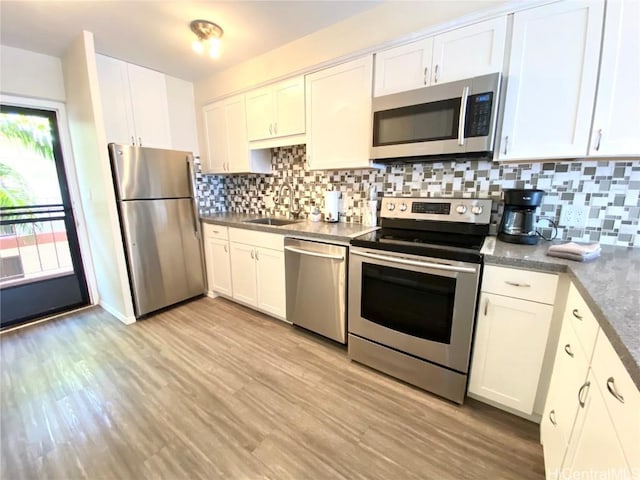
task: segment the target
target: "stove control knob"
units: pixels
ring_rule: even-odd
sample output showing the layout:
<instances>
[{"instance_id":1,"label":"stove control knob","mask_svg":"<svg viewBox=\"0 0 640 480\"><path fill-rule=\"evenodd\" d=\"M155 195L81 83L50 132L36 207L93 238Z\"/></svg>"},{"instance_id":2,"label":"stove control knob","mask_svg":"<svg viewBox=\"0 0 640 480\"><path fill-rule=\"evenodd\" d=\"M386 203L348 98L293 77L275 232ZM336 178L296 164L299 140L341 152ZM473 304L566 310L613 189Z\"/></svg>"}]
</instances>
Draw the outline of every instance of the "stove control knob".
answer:
<instances>
[{"instance_id":1,"label":"stove control knob","mask_svg":"<svg viewBox=\"0 0 640 480\"><path fill-rule=\"evenodd\" d=\"M399 210L403 212L407 210L407 205L406 203L402 203L401 205L400 203Z\"/></svg>"},{"instance_id":2,"label":"stove control knob","mask_svg":"<svg viewBox=\"0 0 640 480\"><path fill-rule=\"evenodd\" d=\"M480 215L483 211L483 210L482 206L478 205L474 205L473 207L472 205L471 212L475 215Z\"/></svg>"},{"instance_id":3,"label":"stove control knob","mask_svg":"<svg viewBox=\"0 0 640 480\"><path fill-rule=\"evenodd\" d=\"M460 204L456 206L456 212L459 214L463 214L467 212L467 208L465 205L461 204Z\"/></svg>"},{"instance_id":4,"label":"stove control knob","mask_svg":"<svg viewBox=\"0 0 640 480\"><path fill-rule=\"evenodd\" d=\"M393 211L395 208L395 204L391 203L388 203L387 206L387 208L389 211Z\"/></svg>"}]
</instances>

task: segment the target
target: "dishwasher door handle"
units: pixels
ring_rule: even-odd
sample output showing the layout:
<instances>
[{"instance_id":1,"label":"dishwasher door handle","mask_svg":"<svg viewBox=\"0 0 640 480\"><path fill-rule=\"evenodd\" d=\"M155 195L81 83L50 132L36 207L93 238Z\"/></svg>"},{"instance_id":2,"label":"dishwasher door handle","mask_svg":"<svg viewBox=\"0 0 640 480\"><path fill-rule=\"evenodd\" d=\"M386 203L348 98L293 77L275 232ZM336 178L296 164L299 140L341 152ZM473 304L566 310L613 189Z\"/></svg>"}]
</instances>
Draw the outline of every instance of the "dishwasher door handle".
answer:
<instances>
[{"instance_id":1,"label":"dishwasher door handle","mask_svg":"<svg viewBox=\"0 0 640 480\"><path fill-rule=\"evenodd\" d=\"M377 260L392 262L397 264L442 270L464 273L476 273L476 269L468 267L461 267L450 265L427 262L417 261L381 255L355 251L351 250L352 255L360 256Z\"/></svg>"},{"instance_id":2,"label":"dishwasher door handle","mask_svg":"<svg viewBox=\"0 0 640 480\"><path fill-rule=\"evenodd\" d=\"M316 252L300 249L293 247L289 246L285 246L284 249L295 253L329 259L343 261L345 256L339 255L324 254L322 253Z\"/></svg>"}]
</instances>

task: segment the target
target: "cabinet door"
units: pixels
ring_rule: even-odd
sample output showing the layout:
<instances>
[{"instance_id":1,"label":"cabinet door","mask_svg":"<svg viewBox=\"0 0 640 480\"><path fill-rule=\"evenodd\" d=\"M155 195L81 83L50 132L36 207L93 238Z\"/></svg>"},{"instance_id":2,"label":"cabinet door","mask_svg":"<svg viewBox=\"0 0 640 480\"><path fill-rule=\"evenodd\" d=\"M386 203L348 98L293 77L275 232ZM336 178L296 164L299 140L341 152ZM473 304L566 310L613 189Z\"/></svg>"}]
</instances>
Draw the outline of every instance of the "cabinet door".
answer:
<instances>
[{"instance_id":1,"label":"cabinet door","mask_svg":"<svg viewBox=\"0 0 640 480\"><path fill-rule=\"evenodd\" d=\"M285 277L284 252L280 251L262 248L256 248L256 254L257 276L257 304L258 308L278 317L284 318L286 314Z\"/></svg>"},{"instance_id":2,"label":"cabinet door","mask_svg":"<svg viewBox=\"0 0 640 480\"><path fill-rule=\"evenodd\" d=\"M208 286L209 293L215 292L231 296L232 292L230 257L228 241L217 239L210 237L205 237L205 252Z\"/></svg>"},{"instance_id":3,"label":"cabinet door","mask_svg":"<svg viewBox=\"0 0 640 480\"><path fill-rule=\"evenodd\" d=\"M507 20L506 16L500 17L461 28L436 36L433 42L433 53L432 84L448 82L502 71L503 67Z\"/></svg>"},{"instance_id":4,"label":"cabinet door","mask_svg":"<svg viewBox=\"0 0 640 480\"><path fill-rule=\"evenodd\" d=\"M191 152L197 156L201 154L198 145L193 84L184 80L169 76L166 76L166 81L172 148L175 150L182 150Z\"/></svg>"},{"instance_id":5,"label":"cabinet door","mask_svg":"<svg viewBox=\"0 0 640 480\"><path fill-rule=\"evenodd\" d=\"M474 350L469 383L469 392L491 400L526 414L532 414L553 310L553 306L482 292L480 299L480 310L477 323Z\"/></svg>"},{"instance_id":6,"label":"cabinet door","mask_svg":"<svg viewBox=\"0 0 640 480\"><path fill-rule=\"evenodd\" d=\"M569 2L559 2L515 13L502 133L498 159L507 160L530 158L569 157L586 156L593 108L599 56L604 2L597 0L578 0Z\"/></svg>"},{"instance_id":7,"label":"cabinet door","mask_svg":"<svg viewBox=\"0 0 640 480\"><path fill-rule=\"evenodd\" d=\"M135 65L129 64L127 66L136 134L136 139L139 145L149 147L171 149L171 135L170 131L166 83L164 74Z\"/></svg>"},{"instance_id":8,"label":"cabinet door","mask_svg":"<svg viewBox=\"0 0 640 480\"><path fill-rule=\"evenodd\" d=\"M410 90L430 85L433 43L433 36L413 43L382 51L375 54L374 96L378 96Z\"/></svg>"},{"instance_id":9,"label":"cabinet door","mask_svg":"<svg viewBox=\"0 0 640 480\"><path fill-rule=\"evenodd\" d=\"M301 134L305 132L305 109L304 86L304 77L300 76L277 83L273 86L274 116L274 123L273 127L275 136L286 136L290 135Z\"/></svg>"},{"instance_id":10,"label":"cabinet door","mask_svg":"<svg viewBox=\"0 0 640 480\"><path fill-rule=\"evenodd\" d=\"M232 173L251 172L249 161L249 149L247 137L247 128L244 95L240 95L225 101L225 106L227 129L227 153L228 171Z\"/></svg>"},{"instance_id":11,"label":"cabinet door","mask_svg":"<svg viewBox=\"0 0 640 480\"><path fill-rule=\"evenodd\" d=\"M247 122L247 136L249 141L260 140L270 138L274 135L273 128L274 115L273 100L273 95L272 86L253 90L245 94Z\"/></svg>"},{"instance_id":12,"label":"cabinet door","mask_svg":"<svg viewBox=\"0 0 640 480\"><path fill-rule=\"evenodd\" d=\"M203 107L203 122L205 138L205 154L202 163L202 173L224 173L227 164L228 154L227 125L225 105L221 102L217 102Z\"/></svg>"},{"instance_id":13,"label":"cabinet door","mask_svg":"<svg viewBox=\"0 0 640 480\"><path fill-rule=\"evenodd\" d=\"M312 169L336 169L367 168L369 164L369 154L371 143L371 103L372 57L368 56L311 74L306 77L307 153L308 166Z\"/></svg>"},{"instance_id":14,"label":"cabinet door","mask_svg":"<svg viewBox=\"0 0 640 480\"><path fill-rule=\"evenodd\" d=\"M627 1L617 0L609 0L607 5L598 90L591 142L589 151L590 155L640 155L640 3L636 0Z\"/></svg>"},{"instance_id":15,"label":"cabinet door","mask_svg":"<svg viewBox=\"0 0 640 480\"><path fill-rule=\"evenodd\" d=\"M230 242L231 256L231 264L232 284L233 298L252 306L257 306L256 268L255 253L255 247L243 244Z\"/></svg>"},{"instance_id":16,"label":"cabinet door","mask_svg":"<svg viewBox=\"0 0 640 480\"><path fill-rule=\"evenodd\" d=\"M577 395L587 376L589 363L578 343L577 337L569 321L564 321L562 326L553 367L553 371L541 423L541 440L544 450L544 459L547 472L557 472L561 468L572 431L578 408Z\"/></svg>"},{"instance_id":17,"label":"cabinet door","mask_svg":"<svg viewBox=\"0 0 640 480\"><path fill-rule=\"evenodd\" d=\"M127 64L119 60L101 55L96 55L96 59L106 136L107 142L113 142L121 144L135 145L135 138L134 123L127 71Z\"/></svg>"},{"instance_id":18,"label":"cabinet door","mask_svg":"<svg viewBox=\"0 0 640 480\"><path fill-rule=\"evenodd\" d=\"M562 469L563 475L568 475L572 478L611 478L631 480L632 476L619 439L608 412L603 398L603 394L598 387L594 375L590 373L586 386L582 391L580 407Z\"/></svg>"}]
</instances>

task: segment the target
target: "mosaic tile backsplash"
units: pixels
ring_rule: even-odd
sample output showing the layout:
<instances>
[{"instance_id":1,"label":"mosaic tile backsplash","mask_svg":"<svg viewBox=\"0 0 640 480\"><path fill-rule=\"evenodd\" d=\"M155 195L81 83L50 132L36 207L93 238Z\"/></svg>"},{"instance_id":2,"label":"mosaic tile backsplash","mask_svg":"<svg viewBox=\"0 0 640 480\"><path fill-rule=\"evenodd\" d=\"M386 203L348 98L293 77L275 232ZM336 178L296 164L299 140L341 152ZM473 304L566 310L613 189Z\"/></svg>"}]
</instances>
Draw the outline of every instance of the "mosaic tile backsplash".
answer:
<instances>
[{"instance_id":1,"label":"mosaic tile backsplash","mask_svg":"<svg viewBox=\"0 0 640 480\"><path fill-rule=\"evenodd\" d=\"M640 247L640 161L567 161L552 163L502 164L488 160L459 160L424 163L389 165L380 170L311 171L305 170L305 144L272 149L272 174L218 176L198 174L198 195L201 214L225 212L278 215L288 215L288 193L279 203L278 190L284 180L293 186L296 205L307 215L315 206L322 207L325 190L337 190L341 192L340 221L358 223L362 221L363 208L373 189L376 196L475 197L489 197L495 200L492 223L498 223L502 212L501 191L507 188L537 188L546 191L539 213L539 217L548 217L558 224L558 239L581 241L598 241L604 244ZM561 208L567 205L588 206L587 222L585 228L572 228L559 224ZM539 222L539 230L547 237L553 232L542 218Z\"/></svg>"}]
</instances>

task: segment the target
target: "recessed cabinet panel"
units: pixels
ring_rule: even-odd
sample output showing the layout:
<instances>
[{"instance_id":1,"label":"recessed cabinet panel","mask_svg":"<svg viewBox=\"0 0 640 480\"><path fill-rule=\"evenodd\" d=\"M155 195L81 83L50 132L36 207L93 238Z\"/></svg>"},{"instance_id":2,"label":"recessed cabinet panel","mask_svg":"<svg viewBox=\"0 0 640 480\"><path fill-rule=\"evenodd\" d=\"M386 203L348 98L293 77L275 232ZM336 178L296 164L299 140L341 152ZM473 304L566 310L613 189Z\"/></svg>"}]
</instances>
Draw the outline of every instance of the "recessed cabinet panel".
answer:
<instances>
[{"instance_id":1,"label":"recessed cabinet panel","mask_svg":"<svg viewBox=\"0 0 640 480\"><path fill-rule=\"evenodd\" d=\"M513 33L502 132L499 151L499 160L509 160L532 158L551 158L584 156L587 152L594 101L601 41L604 2L597 0L580 0L555 3L514 13Z\"/></svg>"},{"instance_id":2,"label":"recessed cabinet panel","mask_svg":"<svg viewBox=\"0 0 640 480\"><path fill-rule=\"evenodd\" d=\"M254 246L252 246L230 242L231 254L231 262L232 282L233 298L248 305L257 306L257 300L256 267Z\"/></svg>"},{"instance_id":3,"label":"recessed cabinet panel","mask_svg":"<svg viewBox=\"0 0 640 480\"><path fill-rule=\"evenodd\" d=\"M275 114L274 136L286 136L290 135L301 134L305 132L305 98L304 77L300 76L277 83L273 87L273 94Z\"/></svg>"},{"instance_id":4,"label":"recessed cabinet panel","mask_svg":"<svg viewBox=\"0 0 640 480\"><path fill-rule=\"evenodd\" d=\"M374 96L380 96L414 89L429 85L431 80L431 70L433 43L433 36L420 41L383 51L375 54L375 73Z\"/></svg>"},{"instance_id":5,"label":"recessed cabinet panel","mask_svg":"<svg viewBox=\"0 0 640 480\"><path fill-rule=\"evenodd\" d=\"M220 102L203 107L203 122L205 138L205 154L202 160L202 172L206 174L213 173L224 173L228 159L228 142L226 112L224 104Z\"/></svg>"},{"instance_id":6,"label":"recessed cabinet panel","mask_svg":"<svg viewBox=\"0 0 640 480\"><path fill-rule=\"evenodd\" d=\"M632 155L640 157L640 2L636 0L609 0L607 5L598 90L589 152L590 156Z\"/></svg>"},{"instance_id":7,"label":"recessed cabinet panel","mask_svg":"<svg viewBox=\"0 0 640 480\"><path fill-rule=\"evenodd\" d=\"M271 86L250 91L246 95L247 127L247 135L249 141L260 140L270 138L273 134L273 120L274 116L272 87Z\"/></svg>"},{"instance_id":8,"label":"recessed cabinet panel","mask_svg":"<svg viewBox=\"0 0 640 480\"><path fill-rule=\"evenodd\" d=\"M128 84L127 66L125 62L102 55L96 55L96 60L102 105L107 142L131 145L135 144L135 132L131 99L131 94Z\"/></svg>"},{"instance_id":9,"label":"recessed cabinet panel","mask_svg":"<svg viewBox=\"0 0 640 480\"><path fill-rule=\"evenodd\" d=\"M280 251L263 248L256 248L256 254L257 276L257 302L258 308L276 316L284 318L286 314L285 275L284 252Z\"/></svg>"}]
</instances>

